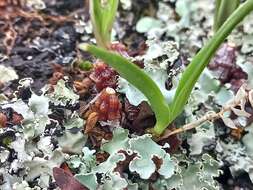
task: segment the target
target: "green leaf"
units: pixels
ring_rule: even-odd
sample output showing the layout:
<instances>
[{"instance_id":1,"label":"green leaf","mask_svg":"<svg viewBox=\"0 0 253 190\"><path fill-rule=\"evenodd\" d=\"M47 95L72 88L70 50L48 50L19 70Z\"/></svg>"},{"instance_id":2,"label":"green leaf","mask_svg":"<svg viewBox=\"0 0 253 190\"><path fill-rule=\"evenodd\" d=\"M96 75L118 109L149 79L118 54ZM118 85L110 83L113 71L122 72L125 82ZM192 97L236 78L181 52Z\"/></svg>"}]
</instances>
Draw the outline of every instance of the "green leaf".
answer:
<instances>
[{"instance_id":1,"label":"green leaf","mask_svg":"<svg viewBox=\"0 0 253 190\"><path fill-rule=\"evenodd\" d=\"M176 91L176 79L172 79L173 81L173 88L169 90L167 90L165 84L168 78L167 70L159 68L155 69L145 68L143 70L156 84L159 88L163 95L166 100L167 103L171 103L173 98ZM146 97L136 88L131 84L129 84L126 80L121 77L119 77L118 80L118 92L124 93L129 101L132 105L137 106L143 101L148 101Z\"/></svg>"},{"instance_id":2,"label":"green leaf","mask_svg":"<svg viewBox=\"0 0 253 190\"><path fill-rule=\"evenodd\" d=\"M237 9L226 21L216 33L209 41L197 54L183 73L179 83L173 103L171 105L171 122L182 112L184 106L187 102L192 90L200 75L203 71L216 51L222 43L231 32L244 18L246 16L253 10L253 0L248 0Z\"/></svg>"},{"instance_id":3,"label":"green leaf","mask_svg":"<svg viewBox=\"0 0 253 190\"><path fill-rule=\"evenodd\" d=\"M90 3L90 12L92 24L96 39L98 45L102 47L107 48L111 40L111 32L113 24L116 14L118 6L118 0L91 0Z\"/></svg>"},{"instance_id":4,"label":"green leaf","mask_svg":"<svg viewBox=\"0 0 253 190\"><path fill-rule=\"evenodd\" d=\"M111 66L124 78L130 83L140 90L147 98L152 108L155 113L157 122L156 125L159 128L166 128L169 123L170 119L170 110L163 95L162 94L159 88L151 78L137 66L125 58L119 55L97 47L92 45L83 44L79 46L82 50L87 51L93 54L97 57L101 59ZM162 130L157 133L161 134Z\"/></svg>"},{"instance_id":5,"label":"green leaf","mask_svg":"<svg viewBox=\"0 0 253 190\"><path fill-rule=\"evenodd\" d=\"M215 9L214 26L214 31L217 31L227 19L238 7L240 4L240 0L216 0Z\"/></svg>"}]
</instances>

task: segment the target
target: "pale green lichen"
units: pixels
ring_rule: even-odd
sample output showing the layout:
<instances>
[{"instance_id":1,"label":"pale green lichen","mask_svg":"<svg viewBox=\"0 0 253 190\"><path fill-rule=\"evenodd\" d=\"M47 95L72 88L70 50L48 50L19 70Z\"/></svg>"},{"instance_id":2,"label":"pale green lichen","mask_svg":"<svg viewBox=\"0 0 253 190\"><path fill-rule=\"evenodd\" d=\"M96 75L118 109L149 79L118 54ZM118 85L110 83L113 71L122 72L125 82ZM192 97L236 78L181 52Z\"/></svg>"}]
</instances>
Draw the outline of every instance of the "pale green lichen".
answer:
<instances>
[{"instance_id":1,"label":"pale green lichen","mask_svg":"<svg viewBox=\"0 0 253 190\"><path fill-rule=\"evenodd\" d=\"M125 154L131 155L135 155L133 159L130 161L129 168L130 172L135 172L140 175L140 179L148 179L156 171L162 176L167 179L171 177L174 173L174 163L171 159L169 154L165 152L162 147L157 144L152 140L150 135L136 136L130 138L127 130L120 128L115 128L113 138L110 142L105 143L102 147L102 149L110 154L109 158L104 162L95 167L92 168L90 172L86 173L81 173L77 175L77 179L85 185L93 173L93 179L97 179L95 174L102 174L103 183L98 185L104 188L106 188L108 184L118 184L120 188L127 187L127 180L121 176L119 176L115 170L119 162L123 162L127 159ZM159 169L153 160L155 156L163 161ZM86 160L81 157L81 159L85 164ZM93 181L92 185L98 183L97 181ZM142 147L150 147L147 149ZM81 166L80 162L78 162ZM120 184L117 183L120 182Z\"/></svg>"},{"instance_id":2,"label":"pale green lichen","mask_svg":"<svg viewBox=\"0 0 253 190\"><path fill-rule=\"evenodd\" d=\"M143 60L145 65L144 70L152 79L157 85L166 99L169 104L171 102L175 92L178 79L176 76L172 77L172 81L173 87L171 90L167 90L165 84L169 76L167 72L167 68L169 65L173 65L175 61L179 58L179 53L177 49L177 44L171 41L165 42L158 41L154 40L146 41L149 47L145 55L135 58L138 60ZM137 89L123 78L119 77L118 82L118 91L125 94L131 104L137 106L143 101L147 101L147 98ZM176 75L176 71L171 69L171 76ZM162 57L162 60L158 59Z\"/></svg>"},{"instance_id":3,"label":"pale green lichen","mask_svg":"<svg viewBox=\"0 0 253 190\"><path fill-rule=\"evenodd\" d=\"M9 82L13 80L15 80L19 78L16 72L13 68L7 67L3 65L0 65L0 81L1 83L5 83Z\"/></svg>"},{"instance_id":4,"label":"pale green lichen","mask_svg":"<svg viewBox=\"0 0 253 190\"><path fill-rule=\"evenodd\" d=\"M180 161L179 157L179 162L185 163L181 165L183 166L178 166L176 173L170 178L166 180L167 179L161 179L157 181L154 185L154 187L160 190L174 190L172 189L181 190L187 190L190 188L194 190L202 190L206 189L211 190L216 190L220 189L217 183L214 178L219 176L220 173L219 168L219 163L215 160L209 155L208 154L204 154L201 159L193 163L184 159Z\"/></svg>"},{"instance_id":5,"label":"pale green lichen","mask_svg":"<svg viewBox=\"0 0 253 190\"><path fill-rule=\"evenodd\" d=\"M58 138L58 142L60 147L61 147L63 152L65 153L74 154L80 154L84 145L86 144L87 140L88 137L81 132L73 133L69 132L71 131L66 130L63 135Z\"/></svg>"},{"instance_id":6,"label":"pale green lichen","mask_svg":"<svg viewBox=\"0 0 253 190\"><path fill-rule=\"evenodd\" d=\"M54 86L54 92L52 93L47 94L47 96L50 100L52 102L56 105L60 105L64 106L68 104L72 104L76 103L76 102L79 98L79 96L71 89L66 87L65 81L61 79L61 80L58 81L56 86ZM50 87L47 87L43 90L46 90Z\"/></svg>"},{"instance_id":7,"label":"pale green lichen","mask_svg":"<svg viewBox=\"0 0 253 190\"><path fill-rule=\"evenodd\" d=\"M152 159L155 156L162 160L163 162L158 170L158 173L166 178L170 178L173 175L174 171L174 164L172 160L170 158L169 154L165 152L166 151L162 149L162 147L155 143L151 138L151 136L147 135L143 135L143 136L136 138L131 139L129 140L130 150L137 154L137 156L130 162L129 167L130 171L138 173L142 179L147 179L154 173L156 169L156 165ZM144 147L148 147L148 149L142 148Z\"/></svg>"},{"instance_id":8,"label":"pale green lichen","mask_svg":"<svg viewBox=\"0 0 253 190\"><path fill-rule=\"evenodd\" d=\"M137 23L136 27L136 31L140 33L145 33L153 29L162 27L163 23L159 20L156 19L152 17L144 17L140 19Z\"/></svg>"}]
</instances>

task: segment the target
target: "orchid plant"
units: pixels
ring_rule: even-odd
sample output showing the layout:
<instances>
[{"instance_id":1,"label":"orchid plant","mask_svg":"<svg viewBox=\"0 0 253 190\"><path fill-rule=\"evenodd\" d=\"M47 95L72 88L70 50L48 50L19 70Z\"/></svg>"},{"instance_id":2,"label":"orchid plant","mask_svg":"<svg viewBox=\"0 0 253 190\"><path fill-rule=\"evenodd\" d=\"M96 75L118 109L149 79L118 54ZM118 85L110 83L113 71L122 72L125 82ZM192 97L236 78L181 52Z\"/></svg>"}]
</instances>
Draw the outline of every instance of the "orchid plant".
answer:
<instances>
[{"instance_id":1,"label":"orchid plant","mask_svg":"<svg viewBox=\"0 0 253 190\"><path fill-rule=\"evenodd\" d=\"M108 0L106 1L96 0L91 1L91 19L94 27L97 43L100 47L94 45L84 44L80 44L80 49L87 51L106 62L109 65L115 69L120 75L137 88L146 96L156 116L156 126L151 130L153 135L160 136L164 131L183 110L198 79L205 68L216 51L232 31L253 9L253 0L248 0L239 6L239 1L235 0L236 1L218 0L216 2L216 9L214 29L216 30L214 35L194 57L183 73L180 80L174 97L172 103L168 104L167 103L159 88L156 84L144 71L127 59L116 53L106 50L110 41L111 30L113 21L115 17L118 4L118 0Z\"/></svg>"}]
</instances>

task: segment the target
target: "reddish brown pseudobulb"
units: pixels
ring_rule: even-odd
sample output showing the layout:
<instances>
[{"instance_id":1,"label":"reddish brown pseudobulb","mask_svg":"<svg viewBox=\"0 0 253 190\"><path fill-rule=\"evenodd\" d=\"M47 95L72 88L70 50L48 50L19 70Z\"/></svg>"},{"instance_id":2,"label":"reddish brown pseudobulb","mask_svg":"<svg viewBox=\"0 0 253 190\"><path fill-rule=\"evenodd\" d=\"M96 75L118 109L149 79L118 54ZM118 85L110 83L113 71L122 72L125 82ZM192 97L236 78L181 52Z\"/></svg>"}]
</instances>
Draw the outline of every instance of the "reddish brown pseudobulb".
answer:
<instances>
[{"instance_id":1,"label":"reddish brown pseudobulb","mask_svg":"<svg viewBox=\"0 0 253 190\"><path fill-rule=\"evenodd\" d=\"M5 114L1 113L0 114L0 127L4 127L2 128L6 127L7 121L7 116Z\"/></svg>"},{"instance_id":2,"label":"reddish brown pseudobulb","mask_svg":"<svg viewBox=\"0 0 253 190\"><path fill-rule=\"evenodd\" d=\"M101 93L101 94L96 101L92 109L98 113L100 122L101 121L119 121L121 117L121 110L122 106L118 97L116 94L115 90L111 88L105 88Z\"/></svg>"},{"instance_id":3,"label":"reddish brown pseudobulb","mask_svg":"<svg viewBox=\"0 0 253 190\"><path fill-rule=\"evenodd\" d=\"M88 118L85 127L85 133L88 133L92 131L98 121L111 121L116 122L120 121L121 117L122 106L118 97L114 89L107 87L100 94L93 105L91 106L89 111L85 114L84 118Z\"/></svg>"},{"instance_id":4,"label":"reddish brown pseudobulb","mask_svg":"<svg viewBox=\"0 0 253 190\"><path fill-rule=\"evenodd\" d=\"M97 61L94 65L94 69L91 75L90 76L91 79L95 82L96 88L99 92L103 90L103 89L107 87L114 88L114 90L117 86L117 77L118 73L112 68L106 64L102 61ZM129 57L126 46L124 44L117 42L115 42L111 44L110 49L111 50L118 53L123 56L125 57Z\"/></svg>"},{"instance_id":5,"label":"reddish brown pseudobulb","mask_svg":"<svg viewBox=\"0 0 253 190\"><path fill-rule=\"evenodd\" d=\"M95 83L96 88L98 91L102 91L102 90L107 87L114 88L114 90L117 86L117 72L113 69L104 63L100 61L98 61L94 66L94 71L90 76L90 77Z\"/></svg>"}]
</instances>

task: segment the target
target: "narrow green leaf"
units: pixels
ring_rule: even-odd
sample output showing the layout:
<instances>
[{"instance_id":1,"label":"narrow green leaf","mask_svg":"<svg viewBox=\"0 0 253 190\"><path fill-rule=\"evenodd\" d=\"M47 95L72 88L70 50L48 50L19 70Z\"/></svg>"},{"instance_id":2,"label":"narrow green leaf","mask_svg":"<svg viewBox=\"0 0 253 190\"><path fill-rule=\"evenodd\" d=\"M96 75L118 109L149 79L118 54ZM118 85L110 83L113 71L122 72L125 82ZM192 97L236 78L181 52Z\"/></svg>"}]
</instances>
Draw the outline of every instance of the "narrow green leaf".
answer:
<instances>
[{"instance_id":1,"label":"narrow green leaf","mask_svg":"<svg viewBox=\"0 0 253 190\"><path fill-rule=\"evenodd\" d=\"M109 45L111 40L111 32L113 24L116 14L118 6L118 1L120 0L90 0L90 11L91 19L95 36L98 45L107 49Z\"/></svg>"},{"instance_id":2,"label":"narrow green leaf","mask_svg":"<svg viewBox=\"0 0 253 190\"><path fill-rule=\"evenodd\" d=\"M253 10L253 0L248 0L240 6L225 22L209 41L197 54L189 65L183 73L182 77L180 80L173 102L171 106L171 122L182 112L184 106L187 102L193 88L200 75L209 62L212 57L216 51L226 38L231 32L244 18L246 16Z\"/></svg>"},{"instance_id":3,"label":"narrow green leaf","mask_svg":"<svg viewBox=\"0 0 253 190\"><path fill-rule=\"evenodd\" d=\"M237 9L240 4L240 0L216 0L215 9L214 26L214 31L216 32L222 25L233 12Z\"/></svg>"},{"instance_id":4,"label":"narrow green leaf","mask_svg":"<svg viewBox=\"0 0 253 190\"><path fill-rule=\"evenodd\" d=\"M218 27L217 26L217 22L219 14L219 10L222 0L215 0L215 10L214 14L213 29L215 31L217 31Z\"/></svg>"},{"instance_id":5,"label":"narrow green leaf","mask_svg":"<svg viewBox=\"0 0 253 190\"><path fill-rule=\"evenodd\" d=\"M142 92L147 98L152 108L155 113L157 121L156 126L159 128L166 128L169 123L170 119L170 110L163 95L162 94L159 88L151 78L143 71L137 66L125 58L116 53L110 52L101 48L92 45L80 44L80 49L87 51L93 54L97 57L101 59L116 70L120 75L120 76L124 78Z\"/></svg>"}]
</instances>

